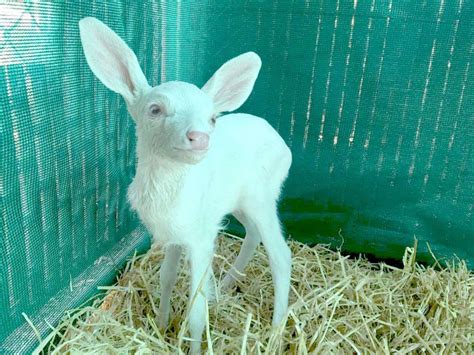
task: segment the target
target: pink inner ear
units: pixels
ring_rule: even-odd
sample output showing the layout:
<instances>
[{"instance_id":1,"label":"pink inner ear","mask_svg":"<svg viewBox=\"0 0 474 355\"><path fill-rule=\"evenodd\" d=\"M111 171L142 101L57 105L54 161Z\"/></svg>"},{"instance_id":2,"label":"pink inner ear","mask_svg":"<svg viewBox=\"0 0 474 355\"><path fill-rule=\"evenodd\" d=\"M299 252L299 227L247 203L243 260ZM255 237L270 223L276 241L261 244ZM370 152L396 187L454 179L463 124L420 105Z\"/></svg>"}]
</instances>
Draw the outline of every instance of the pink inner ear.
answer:
<instances>
[{"instance_id":1,"label":"pink inner ear","mask_svg":"<svg viewBox=\"0 0 474 355\"><path fill-rule=\"evenodd\" d=\"M261 61L257 54L251 52L247 52L230 60L221 66L208 82L203 86L202 90L206 93L213 99L216 112L220 112L233 111L241 106L249 96L251 92L261 66Z\"/></svg>"},{"instance_id":2,"label":"pink inner ear","mask_svg":"<svg viewBox=\"0 0 474 355\"><path fill-rule=\"evenodd\" d=\"M120 70L120 75L121 75L123 80L132 93L136 92L135 91L135 87L131 78L130 74L125 65L122 61L119 62Z\"/></svg>"},{"instance_id":3,"label":"pink inner ear","mask_svg":"<svg viewBox=\"0 0 474 355\"><path fill-rule=\"evenodd\" d=\"M235 97L239 94L241 89L242 89L244 82L242 81L238 81L240 82L235 82L227 85L227 86L222 88L216 93L215 98L216 105L231 104Z\"/></svg>"},{"instance_id":4,"label":"pink inner ear","mask_svg":"<svg viewBox=\"0 0 474 355\"><path fill-rule=\"evenodd\" d=\"M246 99L250 93L250 91L253 86L252 69L253 69L250 63L244 63L244 65L232 66L222 73L222 80L223 84L217 91L214 97L216 106L240 106Z\"/></svg>"},{"instance_id":5,"label":"pink inner ear","mask_svg":"<svg viewBox=\"0 0 474 355\"><path fill-rule=\"evenodd\" d=\"M117 76L117 73L120 77L122 82L129 88L130 92L135 92L135 87L131 78L130 73L125 62L127 59L117 46L114 42L113 37L112 39L105 35L100 31L97 35L97 39L101 42L101 46L108 50L99 53L100 59L102 63L103 68L108 68L107 72L112 78Z\"/></svg>"},{"instance_id":6,"label":"pink inner ear","mask_svg":"<svg viewBox=\"0 0 474 355\"><path fill-rule=\"evenodd\" d=\"M123 40L114 32L104 24L98 20L91 18L86 18L79 22L81 39L87 61L91 69L97 77L106 86L110 89L122 95L128 102L132 102L139 89L148 85L146 79L141 70L135 55Z\"/></svg>"}]
</instances>

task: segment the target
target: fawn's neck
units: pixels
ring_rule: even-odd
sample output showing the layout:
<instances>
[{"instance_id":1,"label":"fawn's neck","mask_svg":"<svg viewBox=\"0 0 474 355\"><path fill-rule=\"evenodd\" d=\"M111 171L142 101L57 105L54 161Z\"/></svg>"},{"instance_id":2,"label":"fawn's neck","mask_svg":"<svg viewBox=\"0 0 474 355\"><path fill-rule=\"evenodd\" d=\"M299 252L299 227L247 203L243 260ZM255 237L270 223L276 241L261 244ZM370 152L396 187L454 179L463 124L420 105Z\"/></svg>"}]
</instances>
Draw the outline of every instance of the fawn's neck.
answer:
<instances>
[{"instance_id":1,"label":"fawn's neck","mask_svg":"<svg viewBox=\"0 0 474 355\"><path fill-rule=\"evenodd\" d=\"M148 190L151 188L161 190L162 192L169 191L170 193L181 188L189 168L183 164L177 163L161 157L152 156L144 158L142 157L138 159L136 174L135 178L138 179L146 185Z\"/></svg>"}]
</instances>

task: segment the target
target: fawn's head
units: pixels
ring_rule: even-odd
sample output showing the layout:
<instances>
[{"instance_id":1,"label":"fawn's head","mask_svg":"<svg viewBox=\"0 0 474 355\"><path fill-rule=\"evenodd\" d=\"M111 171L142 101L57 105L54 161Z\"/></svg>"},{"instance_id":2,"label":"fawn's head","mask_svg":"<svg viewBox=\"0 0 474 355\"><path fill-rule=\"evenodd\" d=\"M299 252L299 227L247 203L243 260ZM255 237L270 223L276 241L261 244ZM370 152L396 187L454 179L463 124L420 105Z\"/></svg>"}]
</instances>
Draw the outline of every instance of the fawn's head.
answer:
<instances>
[{"instance_id":1,"label":"fawn's head","mask_svg":"<svg viewBox=\"0 0 474 355\"><path fill-rule=\"evenodd\" d=\"M232 111L240 107L246 100L251 92L261 66L261 61L258 55L252 52L248 52L234 58L223 64L201 89L192 84L177 81L165 82L153 88L149 85L138 63L136 56L120 37L104 24L95 18L84 18L79 23L82 44L87 61L92 71L103 84L113 91L120 94L125 100L130 114L136 123L138 138L148 151L145 153L157 155L182 163L195 164L205 156L210 146L217 116L221 112Z\"/></svg>"}]
</instances>

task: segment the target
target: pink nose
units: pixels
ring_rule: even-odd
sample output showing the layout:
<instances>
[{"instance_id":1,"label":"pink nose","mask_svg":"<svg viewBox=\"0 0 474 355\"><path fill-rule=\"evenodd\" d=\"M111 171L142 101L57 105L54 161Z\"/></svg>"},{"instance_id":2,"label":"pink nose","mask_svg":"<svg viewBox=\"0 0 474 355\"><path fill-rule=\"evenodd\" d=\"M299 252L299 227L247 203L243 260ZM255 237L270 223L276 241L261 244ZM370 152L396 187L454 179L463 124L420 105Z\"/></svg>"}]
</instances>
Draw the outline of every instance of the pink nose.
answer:
<instances>
[{"instance_id":1,"label":"pink nose","mask_svg":"<svg viewBox=\"0 0 474 355\"><path fill-rule=\"evenodd\" d=\"M208 148L209 142L209 135L203 132L195 131L191 131L187 133L187 137L190 142L191 146L192 149L197 150L205 150Z\"/></svg>"}]
</instances>

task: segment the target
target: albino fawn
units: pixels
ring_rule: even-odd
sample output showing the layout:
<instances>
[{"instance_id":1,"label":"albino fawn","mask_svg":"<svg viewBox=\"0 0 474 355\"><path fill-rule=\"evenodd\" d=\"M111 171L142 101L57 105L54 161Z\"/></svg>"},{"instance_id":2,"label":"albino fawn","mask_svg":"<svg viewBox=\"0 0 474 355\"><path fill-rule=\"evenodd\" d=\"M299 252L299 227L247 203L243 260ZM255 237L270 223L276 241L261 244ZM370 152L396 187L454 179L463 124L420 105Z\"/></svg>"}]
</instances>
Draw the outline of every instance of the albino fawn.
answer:
<instances>
[{"instance_id":1,"label":"albino fawn","mask_svg":"<svg viewBox=\"0 0 474 355\"><path fill-rule=\"evenodd\" d=\"M169 318L171 292L176 280L180 256L184 247L191 270L190 302L187 309L192 353L199 353L205 322L206 297L212 297L211 264L214 253L215 241L225 215L231 213L242 223L246 230L246 236L232 270L223 281L223 288L229 288L251 259L258 244L262 242L269 256L274 288L274 303L273 324L277 325L284 320L288 305L291 265L291 253L283 237L277 212L277 200L291 164L291 152L277 132L263 119L247 114L230 114L217 118L217 114L238 109L250 95L261 66L260 57L252 52L245 53L225 63L201 89L191 84L177 81L167 82L155 87L149 86L133 51L106 25L94 18L85 18L79 22L82 45L89 66L102 83L125 99L129 112L136 124L138 166L135 177L129 188L128 197L131 205L152 235L155 242L164 245L166 254L160 271L161 296L158 316L161 327L166 327Z\"/></svg>"}]
</instances>

